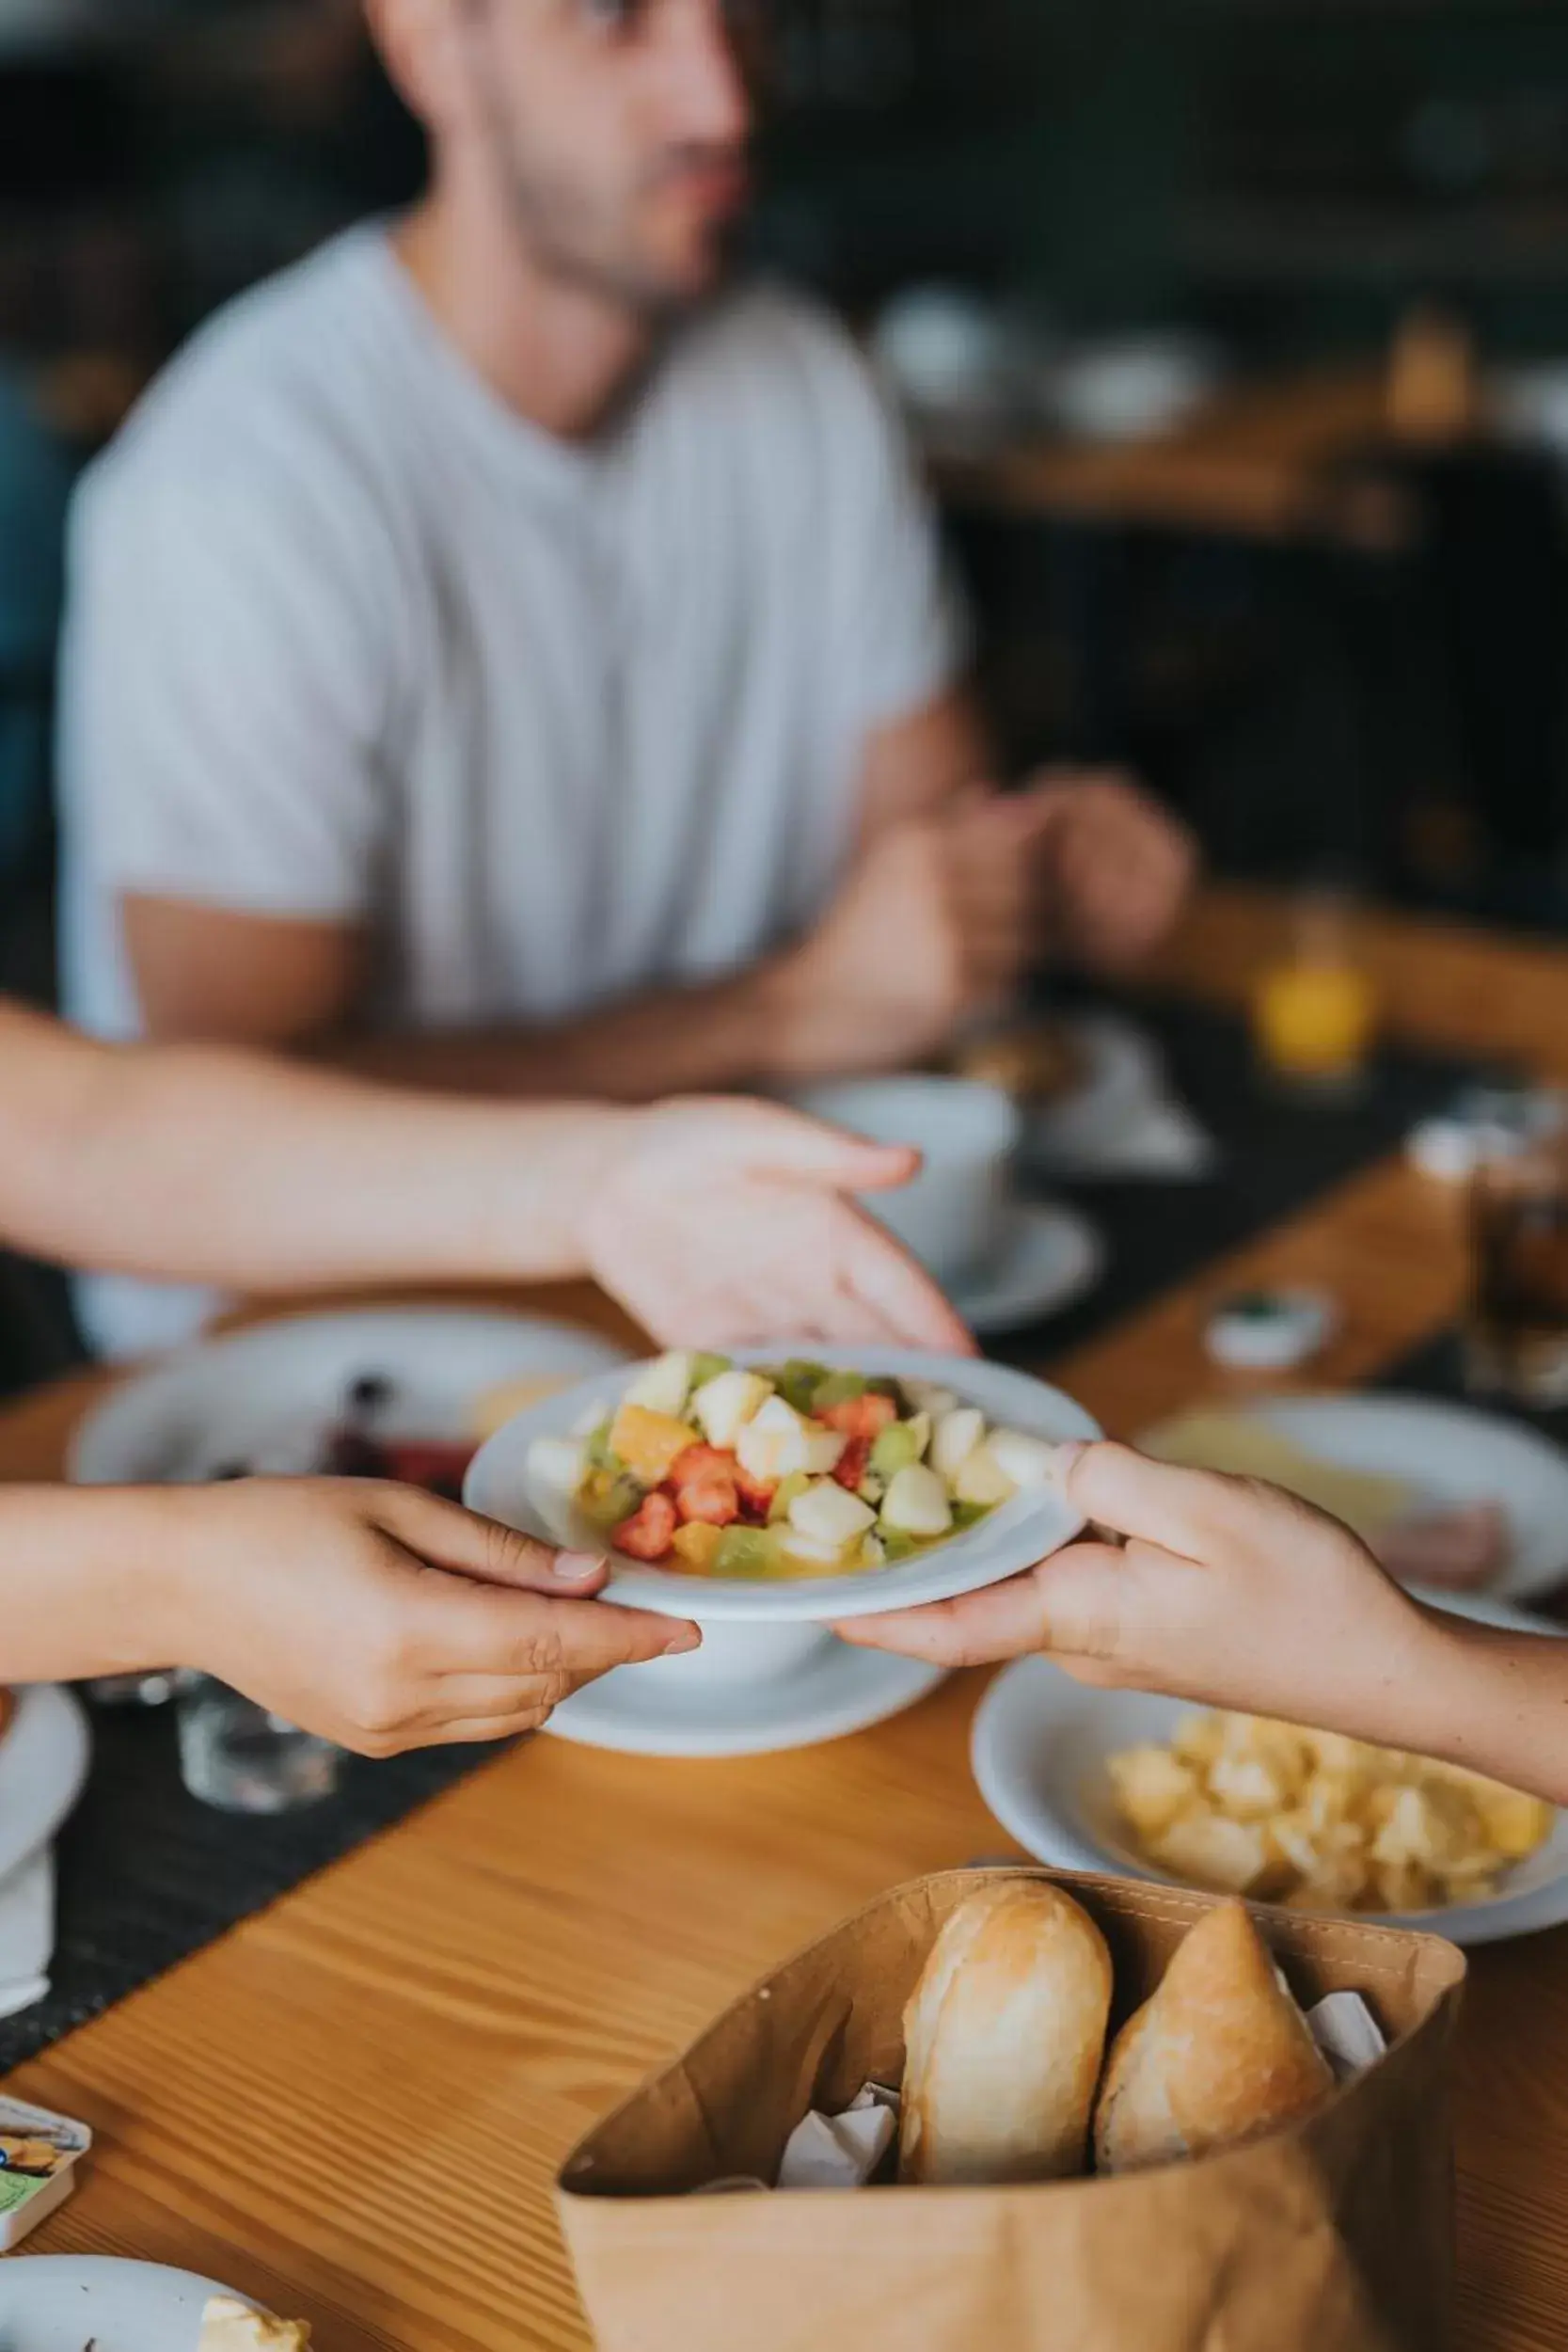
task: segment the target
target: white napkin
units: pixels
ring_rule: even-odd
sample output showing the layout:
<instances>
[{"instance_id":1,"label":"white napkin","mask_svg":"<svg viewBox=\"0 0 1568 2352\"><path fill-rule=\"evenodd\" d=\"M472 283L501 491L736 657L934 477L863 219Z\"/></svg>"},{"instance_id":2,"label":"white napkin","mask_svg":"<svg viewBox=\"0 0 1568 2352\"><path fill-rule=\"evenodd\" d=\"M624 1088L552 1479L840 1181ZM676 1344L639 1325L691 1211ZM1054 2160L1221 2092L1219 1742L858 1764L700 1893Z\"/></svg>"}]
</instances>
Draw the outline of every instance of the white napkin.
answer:
<instances>
[{"instance_id":1,"label":"white napkin","mask_svg":"<svg viewBox=\"0 0 1568 2352\"><path fill-rule=\"evenodd\" d=\"M1339 2084L1352 2079L1377 2062L1386 2053L1386 2040L1366 2002L1354 1992L1339 1992L1324 1997L1306 2014L1315 2041Z\"/></svg>"},{"instance_id":2,"label":"white napkin","mask_svg":"<svg viewBox=\"0 0 1568 2352\"><path fill-rule=\"evenodd\" d=\"M15 2015L46 1997L51 1988L48 1971L53 1955L55 1932L55 1873L52 1851L46 1846L0 1883L0 2020Z\"/></svg>"},{"instance_id":3,"label":"white napkin","mask_svg":"<svg viewBox=\"0 0 1568 2352\"><path fill-rule=\"evenodd\" d=\"M832 2119L819 2113L809 2114L792 2135L783 2156L778 2185L782 2190L863 2185L876 2171L897 2132L900 2102L896 2093L867 2084L844 2114Z\"/></svg>"}]
</instances>

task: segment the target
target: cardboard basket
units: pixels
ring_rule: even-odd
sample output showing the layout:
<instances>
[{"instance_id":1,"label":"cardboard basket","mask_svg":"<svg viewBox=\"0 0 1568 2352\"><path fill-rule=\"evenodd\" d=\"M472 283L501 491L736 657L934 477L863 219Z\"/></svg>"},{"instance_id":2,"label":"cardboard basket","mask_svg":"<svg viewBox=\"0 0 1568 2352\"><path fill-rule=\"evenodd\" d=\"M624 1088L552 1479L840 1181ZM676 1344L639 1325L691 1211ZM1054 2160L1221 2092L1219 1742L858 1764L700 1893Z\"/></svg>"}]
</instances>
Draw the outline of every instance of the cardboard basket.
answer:
<instances>
[{"instance_id":1,"label":"cardboard basket","mask_svg":"<svg viewBox=\"0 0 1568 2352\"><path fill-rule=\"evenodd\" d=\"M1265 1910L1258 1921L1304 2005L1341 1989L1364 1995L1392 2044L1386 2057L1301 2123L1204 2160L1128 2176L1018 2186L701 2195L705 2184L747 2174L772 2181L789 2133L810 2109L839 2112L867 2080L897 2085L904 2066L901 2013L942 1924L978 1885L1012 1876L1046 1877L1069 1889L1101 1927L1116 1964L1117 2024L1152 1992L1175 1946L1213 1899L1145 1883L1047 1871L957 1871L894 1889L776 1971L584 2140L562 2170L558 2203L600 2352L1436 2352L1446 2340L1451 2298L1452 2174L1447 2054L1466 1965L1460 1951L1434 1937Z\"/></svg>"}]
</instances>

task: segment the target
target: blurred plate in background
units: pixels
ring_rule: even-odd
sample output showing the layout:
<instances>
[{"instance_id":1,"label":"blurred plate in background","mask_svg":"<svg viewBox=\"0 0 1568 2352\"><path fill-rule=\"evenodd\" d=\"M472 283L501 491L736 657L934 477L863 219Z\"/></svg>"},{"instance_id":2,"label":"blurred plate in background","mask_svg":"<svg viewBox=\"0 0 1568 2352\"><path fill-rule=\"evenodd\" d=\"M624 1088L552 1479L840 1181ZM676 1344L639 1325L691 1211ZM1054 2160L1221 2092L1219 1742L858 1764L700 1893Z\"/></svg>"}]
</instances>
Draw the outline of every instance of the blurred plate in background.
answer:
<instances>
[{"instance_id":1,"label":"blurred plate in background","mask_svg":"<svg viewBox=\"0 0 1568 2352\"><path fill-rule=\"evenodd\" d=\"M71 1450L69 1474L79 1484L199 1482L234 1461L279 1471L309 1471L313 1437L331 1427L354 1381L378 1375L394 1384L396 1425L413 1437L480 1440L475 1416L488 1391L538 1378L543 1394L627 1361L626 1351L583 1327L519 1314L433 1308L294 1316L193 1345L119 1386L83 1422Z\"/></svg>"}]
</instances>

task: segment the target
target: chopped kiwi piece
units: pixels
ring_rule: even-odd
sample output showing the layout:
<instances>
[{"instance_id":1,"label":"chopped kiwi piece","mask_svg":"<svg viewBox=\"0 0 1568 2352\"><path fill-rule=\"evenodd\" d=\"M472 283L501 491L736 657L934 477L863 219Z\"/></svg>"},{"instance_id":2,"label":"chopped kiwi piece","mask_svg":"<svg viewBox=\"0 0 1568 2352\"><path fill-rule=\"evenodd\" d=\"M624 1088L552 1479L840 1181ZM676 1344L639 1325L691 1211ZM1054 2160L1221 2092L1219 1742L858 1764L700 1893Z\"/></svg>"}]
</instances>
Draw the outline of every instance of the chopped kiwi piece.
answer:
<instances>
[{"instance_id":1,"label":"chopped kiwi piece","mask_svg":"<svg viewBox=\"0 0 1568 2352\"><path fill-rule=\"evenodd\" d=\"M713 1352L700 1352L693 1356L689 1392L693 1393L734 1368L732 1359L721 1354Z\"/></svg>"},{"instance_id":2,"label":"chopped kiwi piece","mask_svg":"<svg viewBox=\"0 0 1568 2352\"><path fill-rule=\"evenodd\" d=\"M769 1523L775 1525L786 1520L793 1502L809 1488L813 1482L807 1473L795 1471L780 1482L769 1509Z\"/></svg>"},{"instance_id":3,"label":"chopped kiwi piece","mask_svg":"<svg viewBox=\"0 0 1568 2352\"><path fill-rule=\"evenodd\" d=\"M712 1573L721 1577L741 1578L767 1576L776 1567L778 1556L776 1540L768 1531L734 1526L726 1530L713 1563Z\"/></svg>"},{"instance_id":4,"label":"chopped kiwi piece","mask_svg":"<svg viewBox=\"0 0 1568 2352\"><path fill-rule=\"evenodd\" d=\"M878 1531L887 1562L891 1564L910 1558L922 1548L919 1539L901 1531L889 1529L884 1526Z\"/></svg>"},{"instance_id":5,"label":"chopped kiwi piece","mask_svg":"<svg viewBox=\"0 0 1568 2352\"><path fill-rule=\"evenodd\" d=\"M592 1436L587 1442L585 1457L591 1469L618 1475L623 1471L624 1466L612 1448L610 1442L611 1422L606 1421Z\"/></svg>"},{"instance_id":6,"label":"chopped kiwi piece","mask_svg":"<svg viewBox=\"0 0 1568 2352\"><path fill-rule=\"evenodd\" d=\"M995 1506L991 1505L954 1501L952 1507L954 1528L958 1531L968 1530L989 1517Z\"/></svg>"},{"instance_id":7,"label":"chopped kiwi piece","mask_svg":"<svg viewBox=\"0 0 1568 2352\"><path fill-rule=\"evenodd\" d=\"M916 1465L922 1458L920 1433L911 1422L897 1422L883 1429L874 1440L870 1456L870 1467L879 1477L890 1481L900 1470Z\"/></svg>"},{"instance_id":8,"label":"chopped kiwi piece","mask_svg":"<svg viewBox=\"0 0 1568 2352\"><path fill-rule=\"evenodd\" d=\"M817 1417L835 1406L860 1398L867 1392L868 1383L862 1375L847 1372L834 1372L827 1375L816 1386L812 1401L812 1410Z\"/></svg>"},{"instance_id":9,"label":"chopped kiwi piece","mask_svg":"<svg viewBox=\"0 0 1568 2352\"><path fill-rule=\"evenodd\" d=\"M790 1359L774 1377L779 1392L793 1410L803 1417L810 1417L816 1391L829 1376L826 1366L805 1359Z\"/></svg>"},{"instance_id":10,"label":"chopped kiwi piece","mask_svg":"<svg viewBox=\"0 0 1568 2352\"><path fill-rule=\"evenodd\" d=\"M577 1498L584 1515L599 1526L613 1528L635 1515L643 1501L643 1491L629 1475L610 1470L598 1470L590 1475Z\"/></svg>"}]
</instances>

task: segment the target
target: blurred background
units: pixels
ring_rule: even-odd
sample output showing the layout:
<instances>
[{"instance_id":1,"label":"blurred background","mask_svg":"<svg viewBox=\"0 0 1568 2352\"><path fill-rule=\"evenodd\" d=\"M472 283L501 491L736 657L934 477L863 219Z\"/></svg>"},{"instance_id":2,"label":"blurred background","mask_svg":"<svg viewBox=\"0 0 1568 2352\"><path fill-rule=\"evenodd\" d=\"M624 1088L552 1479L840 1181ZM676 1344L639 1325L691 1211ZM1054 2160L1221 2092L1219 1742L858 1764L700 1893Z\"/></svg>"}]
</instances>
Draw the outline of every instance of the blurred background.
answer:
<instances>
[{"instance_id":1,"label":"blurred background","mask_svg":"<svg viewBox=\"0 0 1568 2352\"><path fill-rule=\"evenodd\" d=\"M827 293L872 343L908 407L983 619L983 689L1009 757L1131 761L1193 818L1222 872L1346 881L1383 898L1548 930L1568 924L1568 13L1554 0L775 0L774 102L756 260ZM353 0L0 0L0 873L8 877L2 979L39 986L47 968L49 717L63 513L72 471L114 429L166 354L217 305L365 211L399 204L420 182L420 141L370 60Z\"/></svg>"}]
</instances>

